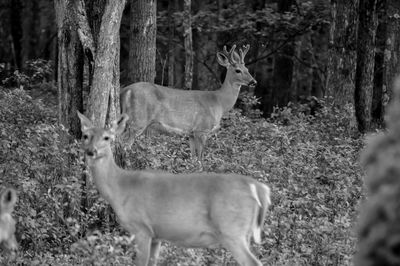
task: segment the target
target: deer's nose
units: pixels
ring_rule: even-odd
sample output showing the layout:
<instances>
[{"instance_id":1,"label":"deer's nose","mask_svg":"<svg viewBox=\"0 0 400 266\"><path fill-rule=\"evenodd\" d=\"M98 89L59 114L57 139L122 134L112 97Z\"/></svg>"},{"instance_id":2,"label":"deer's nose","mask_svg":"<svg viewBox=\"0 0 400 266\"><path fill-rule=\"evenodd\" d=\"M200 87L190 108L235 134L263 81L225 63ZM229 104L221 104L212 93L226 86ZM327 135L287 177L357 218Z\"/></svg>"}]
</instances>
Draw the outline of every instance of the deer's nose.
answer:
<instances>
[{"instance_id":1,"label":"deer's nose","mask_svg":"<svg viewBox=\"0 0 400 266\"><path fill-rule=\"evenodd\" d=\"M95 149L90 149L86 150L86 155L90 157L93 157L97 154L97 150Z\"/></svg>"},{"instance_id":2,"label":"deer's nose","mask_svg":"<svg viewBox=\"0 0 400 266\"><path fill-rule=\"evenodd\" d=\"M253 79L254 80L251 80L248 84L249 87L255 87L257 85L257 81Z\"/></svg>"}]
</instances>

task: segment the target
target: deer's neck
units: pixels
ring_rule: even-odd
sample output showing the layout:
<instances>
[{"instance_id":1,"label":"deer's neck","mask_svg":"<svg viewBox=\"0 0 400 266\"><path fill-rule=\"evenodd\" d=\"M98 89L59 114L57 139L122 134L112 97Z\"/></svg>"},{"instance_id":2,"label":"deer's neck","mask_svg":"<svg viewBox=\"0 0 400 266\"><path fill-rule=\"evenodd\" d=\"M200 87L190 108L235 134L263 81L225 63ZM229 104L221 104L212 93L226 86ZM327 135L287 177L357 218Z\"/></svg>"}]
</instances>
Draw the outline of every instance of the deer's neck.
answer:
<instances>
[{"instance_id":1,"label":"deer's neck","mask_svg":"<svg viewBox=\"0 0 400 266\"><path fill-rule=\"evenodd\" d=\"M223 106L224 112L226 112L232 109L238 97L240 91L241 85L231 82L230 79L227 73L227 76L224 81L219 91L221 102Z\"/></svg>"},{"instance_id":2,"label":"deer's neck","mask_svg":"<svg viewBox=\"0 0 400 266\"><path fill-rule=\"evenodd\" d=\"M109 149L103 157L95 159L89 159L91 160L89 164L91 169L94 182L102 197L107 201L114 207L118 203L114 202L116 201L115 195L120 195L121 191L118 180L120 177L123 170L117 166L114 160L110 146Z\"/></svg>"}]
</instances>

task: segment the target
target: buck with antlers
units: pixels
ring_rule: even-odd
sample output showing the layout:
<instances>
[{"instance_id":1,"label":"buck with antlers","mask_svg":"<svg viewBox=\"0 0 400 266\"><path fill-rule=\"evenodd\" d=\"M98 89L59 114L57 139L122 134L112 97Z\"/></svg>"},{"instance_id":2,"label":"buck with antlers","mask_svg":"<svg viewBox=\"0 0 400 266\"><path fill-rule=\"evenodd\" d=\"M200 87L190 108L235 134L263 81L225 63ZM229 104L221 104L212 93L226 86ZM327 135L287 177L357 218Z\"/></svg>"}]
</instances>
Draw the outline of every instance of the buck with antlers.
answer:
<instances>
[{"instance_id":1,"label":"buck with antlers","mask_svg":"<svg viewBox=\"0 0 400 266\"><path fill-rule=\"evenodd\" d=\"M9 250L16 250L18 246L15 236L15 229L16 223L14 219L12 218L11 214L14 208L17 199L16 190L8 188L1 191L0 196L0 242L2 246Z\"/></svg>"},{"instance_id":2,"label":"buck with antlers","mask_svg":"<svg viewBox=\"0 0 400 266\"><path fill-rule=\"evenodd\" d=\"M191 154L196 156L202 163L204 145L209 134L215 131L219 128L222 115L232 109L238 97L241 85L256 86L256 81L250 74L245 65L244 59L250 47L249 45L245 46L243 50L239 48L239 55L235 50L236 46L234 44L229 52L228 52L225 46L223 52L218 52L217 57L218 63L227 68L226 77L220 89L213 91L190 91L170 88L146 82L140 82L132 84L122 89L121 94L121 101L122 113L128 114L131 120L128 124L128 130L124 138L133 140L137 136L141 134L147 129L153 127L167 132L189 136Z\"/></svg>"},{"instance_id":3,"label":"buck with antlers","mask_svg":"<svg viewBox=\"0 0 400 266\"><path fill-rule=\"evenodd\" d=\"M250 239L260 244L262 228L267 209L270 204L270 190L268 186L257 181L250 177L233 174L200 173L192 174L171 174L166 172L146 171L129 171L119 168L114 160L110 144L115 135L123 133L128 116L124 114L107 129L94 127L91 121L82 114L78 112L81 123L82 136L83 140L82 147L93 176L94 182L102 197L110 203L123 227L136 237L137 250L135 262L137 266L156 265L161 240L167 240L185 247L201 247L212 248L221 245L230 250L236 260L243 266L262 266L261 262L249 251Z\"/></svg>"}]
</instances>

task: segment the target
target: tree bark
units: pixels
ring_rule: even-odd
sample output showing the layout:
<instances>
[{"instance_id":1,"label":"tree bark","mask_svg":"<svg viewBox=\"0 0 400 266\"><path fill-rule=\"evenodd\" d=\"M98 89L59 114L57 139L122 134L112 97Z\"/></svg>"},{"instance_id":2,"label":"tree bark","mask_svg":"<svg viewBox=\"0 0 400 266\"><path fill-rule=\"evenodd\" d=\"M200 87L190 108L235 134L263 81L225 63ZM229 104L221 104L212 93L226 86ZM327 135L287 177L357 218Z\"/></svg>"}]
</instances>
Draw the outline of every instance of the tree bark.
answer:
<instances>
[{"instance_id":1,"label":"tree bark","mask_svg":"<svg viewBox=\"0 0 400 266\"><path fill-rule=\"evenodd\" d=\"M189 89L190 90L192 89L193 77L193 46L192 42L191 9L191 0L184 0L183 23L183 30L185 57L185 76L184 83L185 89Z\"/></svg>"},{"instance_id":2,"label":"tree bark","mask_svg":"<svg viewBox=\"0 0 400 266\"><path fill-rule=\"evenodd\" d=\"M108 3L105 7L104 13L102 17L98 34L93 34L94 38L97 42L96 53L94 63L93 81L89 97L87 112L87 116L99 126L104 127L107 121L111 121L115 119L117 110L119 110L119 106L110 106L111 103L118 104L118 101L109 101L113 99L119 98L119 78L115 77L117 70L114 68L119 65L119 30L123 11L125 4L125 0L114 2Z\"/></svg>"},{"instance_id":3,"label":"tree bark","mask_svg":"<svg viewBox=\"0 0 400 266\"><path fill-rule=\"evenodd\" d=\"M385 84L385 75L384 77L385 70L384 53L386 45L386 0L377 0L376 13L377 13L378 23L376 34L376 41L374 75L373 90L372 105L371 110L372 120L376 125L380 126L383 122L384 113L383 98L383 91Z\"/></svg>"},{"instance_id":4,"label":"tree bark","mask_svg":"<svg viewBox=\"0 0 400 266\"><path fill-rule=\"evenodd\" d=\"M355 90L354 94L355 110L355 115L357 120L358 128L361 133L368 132L371 128L371 107L373 91L373 85L375 49L376 17L375 11L376 5L376 0L367 0L363 1L360 1L359 6L358 36L357 41L357 63L355 79Z\"/></svg>"},{"instance_id":5,"label":"tree bark","mask_svg":"<svg viewBox=\"0 0 400 266\"><path fill-rule=\"evenodd\" d=\"M155 73L156 51L156 8L157 0L131 0L131 13L130 11L131 18L130 29L129 68L128 80L132 83L140 81L154 82L156 71Z\"/></svg>"},{"instance_id":6,"label":"tree bark","mask_svg":"<svg viewBox=\"0 0 400 266\"><path fill-rule=\"evenodd\" d=\"M329 42L329 56L328 60L326 84L326 96L328 96L328 100L333 102L337 106L343 106L348 103L353 103L354 99L354 75L356 67L356 53L355 48L357 17L357 8L354 1L340 0L331 0L331 18Z\"/></svg>"},{"instance_id":7,"label":"tree bark","mask_svg":"<svg viewBox=\"0 0 400 266\"><path fill-rule=\"evenodd\" d=\"M394 82L395 79L400 72L400 62L399 58L400 52L400 1L396 0L387 0L387 7L386 11L387 19L387 34L385 56L385 70L386 92L384 95L387 99L391 99L392 97Z\"/></svg>"},{"instance_id":8,"label":"tree bark","mask_svg":"<svg viewBox=\"0 0 400 266\"><path fill-rule=\"evenodd\" d=\"M288 40L287 43L275 57L275 63L273 73L273 78L272 99L270 99L270 102L267 107L267 113L271 113L274 106L284 107L291 100L292 92L291 92L293 72L293 56L295 51L294 48L294 40ZM278 2L278 12L282 14L290 10L293 3L293 0L283 0Z\"/></svg>"},{"instance_id":9,"label":"tree bark","mask_svg":"<svg viewBox=\"0 0 400 266\"><path fill-rule=\"evenodd\" d=\"M175 86L174 78L175 72L175 45L174 41L175 31L175 26L173 18L173 15L176 9L177 4L177 0L169 0L168 3L168 32L169 30L168 39L168 86L173 87Z\"/></svg>"},{"instance_id":10,"label":"tree bark","mask_svg":"<svg viewBox=\"0 0 400 266\"><path fill-rule=\"evenodd\" d=\"M74 21L74 8L72 8L72 1L59 0L55 0L54 4L55 6L56 19L58 30L58 67L57 76L58 98L58 105L59 109L58 114L59 122L64 125L75 138L80 138L81 134L80 126L80 122L76 113L77 110L82 111L83 107L82 89L83 87L83 51L78 37L76 25Z\"/></svg>"}]
</instances>

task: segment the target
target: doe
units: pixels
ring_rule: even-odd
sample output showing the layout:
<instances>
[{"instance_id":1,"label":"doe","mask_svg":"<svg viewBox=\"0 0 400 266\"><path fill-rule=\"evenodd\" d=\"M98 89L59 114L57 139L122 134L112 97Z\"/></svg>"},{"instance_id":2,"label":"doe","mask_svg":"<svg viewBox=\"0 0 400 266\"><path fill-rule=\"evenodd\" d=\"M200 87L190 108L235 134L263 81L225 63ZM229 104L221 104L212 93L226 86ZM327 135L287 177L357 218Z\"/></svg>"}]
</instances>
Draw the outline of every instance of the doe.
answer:
<instances>
[{"instance_id":1,"label":"doe","mask_svg":"<svg viewBox=\"0 0 400 266\"><path fill-rule=\"evenodd\" d=\"M119 168L114 160L110 144L114 137L124 131L128 117L125 113L115 121L109 129L95 127L87 117L78 112L81 123L82 136L83 140L82 146L96 186L103 198L110 203L123 227L136 237L137 251L135 262L137 266L156 265L161 240L166 240L184 247L195 247L211 248L222 246L229 250L240 265L247 266L262 266L261 262L250 252L250 240L260 243L263 223L270 203L270 188L250 177L234 174L201 173L185 174L173 174L165 172L149 171L130 171Z\"/></svg>"}]
</instances>

